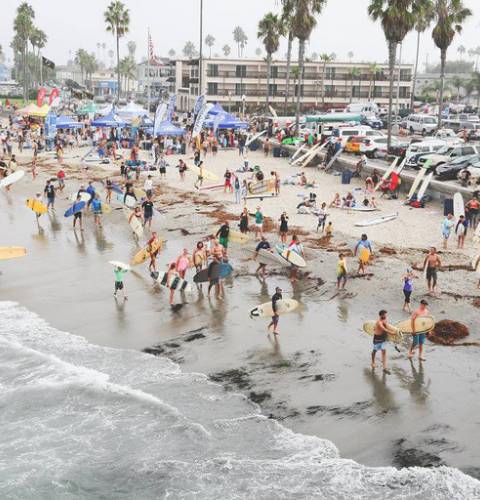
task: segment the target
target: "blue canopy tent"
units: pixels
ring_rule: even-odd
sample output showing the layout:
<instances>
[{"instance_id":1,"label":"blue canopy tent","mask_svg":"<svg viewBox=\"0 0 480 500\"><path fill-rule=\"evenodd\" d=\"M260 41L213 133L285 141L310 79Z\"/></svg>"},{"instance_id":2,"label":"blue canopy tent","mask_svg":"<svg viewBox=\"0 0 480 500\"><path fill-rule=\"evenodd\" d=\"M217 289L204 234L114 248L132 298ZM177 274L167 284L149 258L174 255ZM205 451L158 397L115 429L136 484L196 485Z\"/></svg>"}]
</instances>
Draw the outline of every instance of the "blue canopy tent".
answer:
<instances>
[{"instance_id":1,"label":"blue canopy tent","mask_svg":"<svg viewBox=\"0 0 480 500\"><path fill-rule=\"evenodd\" d=\"M78 122L70 116L64 115L62 115L56 118L56 128L59 129L71 129L82 128L83 124Z\"/></svg>"},{"instance_id":2,"label":"blue canopy tent","mask_svg":"<svg viewBox=\"0 0 480 500\"><path fill-rule=\"evenodd\" d=\"M217 125L217 129L247 129L250 125L246 122L239 121L235 116L228 113L224 112L222 119ZM209 119L205 120L203 125L210 128L215 126L215 120Z\"/></svg>"},{"instance_id":3,"label":"blue canopy tent","mask_svg":"<svg viewBox=\"0 0 480 500\"><path fill-rule=\"evenodd\" d=\"M212 115L216 115L220 113L226 113L222 106L221 106L217 101L209 111L208 114Z\"/></svg>"},{"instance_id":4,"label":"blue canopy tent","mask_svg":"<svg viewBox=\"0 0 480 500\"><path fill-rule=\"evenodd\" d=\"M185 134L185 130L172 124L170 121L162 121L161 123L155 126L155 136L181 136Z\"/></svg>"},{"instance_id":5,"label":"blue canopy tent","mask_svg":"<svg viewBox=\"0 0 480 500\"><path fill-rule=\"evenodd\" d=\"M121 128L126 126L126 122L122 120L117 116L112 113L98 118L92 121L91 125L96 127L113 128Z\"/></svg>"}]
</instances>

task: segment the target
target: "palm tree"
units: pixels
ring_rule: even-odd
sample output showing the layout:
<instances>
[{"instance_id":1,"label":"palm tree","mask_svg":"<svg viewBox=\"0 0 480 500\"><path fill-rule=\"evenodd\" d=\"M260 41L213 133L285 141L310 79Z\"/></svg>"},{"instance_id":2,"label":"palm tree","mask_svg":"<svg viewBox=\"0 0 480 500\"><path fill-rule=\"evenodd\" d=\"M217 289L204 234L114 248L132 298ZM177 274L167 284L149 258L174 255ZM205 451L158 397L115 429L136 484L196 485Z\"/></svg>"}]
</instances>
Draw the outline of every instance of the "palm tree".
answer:
<instances>
[{"instance_id":1,"label":"palm tree","mask_svg":"<svg viewBox=\"0 0 480 500\"><path fill-rule=\"evenodd\" d=\"M270 83L272 59L272 55L278 50L280 41L281 31L281 25L278 16L270 12L269 11L260 21L258 27L257 37L262 40L267 56L267 87L266 104L268 109L269 104L270 90Z\"/></svg>"},{"instance_id":2,"label":"palm tree","mask_svg":"<svg viewBox=\"0 0 480 500\"><path fill-rule=\"evenodd\" d=\"M169 57L172 59L175 57L176 53L174 49L170 49L168 52Z\"/></svg>"},{"instance_id":3,"label":"palm tree","mask_svg":"<svg viewBox=\"0 0 480 500\"><path fill-rule=\"evenodd\" d=\"M327 63L332 62L333 60L332 54L323 53L319 56L321 63L322 61L322 77L321 81L322 95L322 106L326 105L325 104L325 79L326 67Z\"/></svg>"},{"instance_id":4,"label":"palm tree","mask_svg":"<svg viewBox=\"0 0 480 500\"><path fill-rule=\"evenodd\" d=\"M372 96L372 92L375 88L376 78L376 76L379 70L379 66L375 63L371 63L369 66L370 77L369 84L368 97L368 101L370 101Z\"/></svg>"},{"instance_id":5,"label":"palm tree","mask_svg":"<svg viewBox=\"0 0 480 500\"><path fill-rule=\"evenodd\" d=\"M115 54L113 50L111 48L108 52L108 55L110 59L110 67L113 67L113 59Z\"/></svg>"},{"instance_id":6,"label":"palm tree","mask_svg":"<svg viewBox=\"0 0 480 500\"><path fill-rule=\"evenodd\" d=\"M477 95L477 113L480 109L480 72L476 71L475 70L472 74L472 78L471 79L468 83L469 90L471 90L470 92L471 94L474 90L475 91Z\"/></svg>"},{"instance_id":7,"label":"palm tree","mask_svg":"<svg viewBox=\"0 0 480 500\"><path fill-rule=\"evenodd\" d=\"M244 50L247 42L248 41L248 37L240 26L236 26L233 31L233 38L237 45L238 57L243 57Z\"/></svg>"},{"instance_id":8,"label":"palm tree","mask_svg":"<svg viewBox=\"0 0 480 500\"><path fill-rule=\"evenodd\" d=\"M136 42L132 40L127 43L127 48L129 55L130 58L134 61L135 61L135 55L137 46Z\"/></svg>"},{"instance_id":9,"label":"palm tree","mask_svg":"<svg viewBox=\"0 0 480 500\"><path fill-rule=\"evenodd\" d=\"M129 56L127 56L120 61L120 72L124 79L125 83L125 88L127 92L130 90L130 81L135 79L136 75L135 73L136 67L135 61Z\"/></svg>"},{"instance_id":10,"label":"palm tree","mask_svg":"<svg viewBox=\"0 0 480 500\"><path fill-rule=\"evenodd\" d=\"M35 14L31 6L24 1L17 9L14 21L14 30L15 34L14 41L14 45L20 50L22 58L23 74L23 97L25 104L28 97L27 61L28 55L28 43L34 28L33 21Z\"/></svg>"},{"instance_id":11,"label":"palm tree","mask_svg":"<svg viewBox=\"0 0 480 500\"><path fill-rule=\"evenodd\" d=\"M83 49L78 49L75 55L75 63L80 67L81 75L81 80L84 85L85 82L85 76L84 76L87 64L88 53Z\"/></svg>"},{"instance_id":12,"label":"palm tree","mask_svg":"<svg viewBox=\"0 0 480 500\"><path fill-rule=\"evenodd\" d=\"M292 51L294 36L292 26L292 18L291 14L296 0L282 0L282 12L281 16L282 30L282 35L287 37L286 74L285 92L284 109L284 113L286 116L289 97L290 77L290 71Z\"/></svg>"},{"instance_id":13,"label":"palm tree","mask_svg":"<svg viewBox=\"0 0 480 500\"><path fill-rule=\"evenodd\" d=\"M451 45L456 33L461 33L462 29L462 24L472 13L470 9L464 7L462 0L435 0L435 18L436 24L433 30L432 35L435 45L440 49L441 55L441 69L440 82L441 82L439 99L438 122L438 128L441 129L443 98L443 93L445 77L445 69L447 49Z\"/></svg>"},{"instance_id":14,"label":"palm tree","mask_svg":"<svg viewBox=\"0 0 480 500\"><path fill-rule=\"evenodd\" d=\"M231 47L227 44L225 44L222 48L222 50L224 54L225 57L228 57L231 52Z\"/></svg>"},{"instance_id":15,"label":"palm tree","mask_svg":"<svg viewBox=\"0 0 480 500\"><path fill-rule=\"evenodd\" d=\"M255 53L257 57L261 57L262 53L262 49L259 47L258 46L255 50Z\"/></svg>"},{"instance_id":16,"label":"palm tree","mask_svg":"<svg viewBox=\"0 0 480 500\"><path fill-rule=\"evenodd\" d=\"M130 20L129 11L120 0L113 0L109 5L104 13L104 20L106 24L106 28L107 32L111 32L116 39L117 69L117 101L119 102L121 93L120 78L120 59L119 42L121 37L128 33Z\"/></svg>"},{"instance_id":17,"label":"palm tree","mask_svg":"<svg viewBox=\"0 0 480 500\"><path fill-rule=\"evenodd\" d=\"M461 88L463 88L465 84L465 82L461 77L455 76L454 77L450 79L450 83L457 91L457 104L459 103L460 99L460 92Z\"/></svg>"},{"instance_id":18,"label":"palm tree","mask_svg":"<svg viewBox=\"0 0 480 500\"><path fill-rule=\"evenodd\" d=\"M350 86L350 98L349 102L351 103L353 99L353 87L354 87L353 83L354 81L360 74L361 73L359 69L355 67L354 67L350 69L349 74L351 83Z\"/></svg>"},{"instance_id":19,"label":"palm tree","mask_svg":"<svg viewBox=\"0 0 480 500\"><path fill-rule=\"evenodd\" d=\"M349 51L347 54L350 64L352 60L354 55L353 51Z\"/></svg>"},{"instance_id":20,"label":"palm tree","mask_svg":"<svg viewBox=\"0 0 480 500\"><path fill-rule=\"evenodd\" d=\"M292 30L295 36L299 41L298 63L299 67L299 81L297 86L296 107L296 132L299 133L300 107L304 70L305 48L306 43L310 36L312 31L316 25L315 15L319 14L327 0L294 0L294 9L292 13Z\"/></svg>"},{"instance_id":21,"label":"palm tree","mask_svg":"<svg viewBox=\"0 0 480 500\"><path fill-rule=\"evenodd\" d=\"M389 57L389 89L388 122L387 151L390 147L391 143L392 114L394 74L397 45L402 42L408 32L412 30L415 26L416 20L416 15L419 11L419 2L415 0L403 0L394 2L390 0L371 0L368 10L370 17L375 21L380 21L387 41Z\"/></svg>"},{"instance_id":22,"label":"palm tree","mask_svg":"<svg viewBox=\"0 0 480 500\"><path fill-rule=\"evenodd\" d=\"M30 35L30 42L32 46L32 53L34 57L32 62L33 66L34 73L38 73L38 78L37 82L40 83L41 73L42 73L41 68L40 54L40 50L45 47L47 40L47 36L43 30L34 27ZM35 49L37 49L37 54L35 57Z\"/></svg>"},{"instance_id":23,"label":"palm tree","mask_svg":"<svg viewBox=\"0 0 480 500\"><path fill-rule=\"evenodd\" d=\"M195 46L191 41L187 41L183 49L183 52L184 56L190 59L192 59L194 56L196 51Z\"/></svg>"},{"instance_id":24,"label":"palm tree","mask_svg":"<svg viewBox=\"0 0 480 500\"><path fill-rule=\"evenodd\" d=\"M313 51L310 57L312 61L317 61L319 57L319 54L318 53L314 51L314 53Z\"/></svg>"},{"instance_id":25,"label":"palm tree","mask_svg":"<svg viewBox=\"0 0 480 500\"><path fill-rule=\"evenodd\" d=\"M85 68L86 78L88 82L90 87L91 87L93 73L98 70L98 62L96 58L94 53L89 54L85 52L85 62L84 60Z\"/></svg>"},{"instance_id":26,"label":"palm tree","mask_svg":"<svg viewBox=\"0 0 480 500\"><path fill-rule=\"evenodd\" d=\"M105 66L105 68L107 64L106 57L106 44L104 41L101 45L103 54L102 60L103 58L103 63Z\"/></svg>"},{"instance_id":27,"label":"palm tree","mask_svg":"<svg viewBox=\"0 0 480 500\"><path fill-rule=\"evenodd\" d=\"M420 9L417 14L417 18L415 26L415 30L417 33L417 38L416 55L413 79L412 84L410 106L411 110L414 108L415 88L418 70L419 55L420 49L420 43L421 35L430 25L434 17L434 6L432 2L427 2L424 4L420 4Z\"/></svg>"},{"instance_id":28,"label":"palm tree","mask_svg":"<svg viewBox=\"0 0 480 500\"><path fill-rule=\"evenodd\" d=\"M476 57L475 66L475 70L478 71L478 65L480 53L480 46L475 49L474 50L474 54Z\"/></svg>"},{"instance_id":29,"label":"palm tree","mask_svg":"<svg viewBox=\"0 0 480 500\"><path fill-rule=\"evenodd\" d=\"M463 60L463 56L466 52L466 49L464 45L460 45L457 49L457 51L460 55L460 59Z\"/></svg>"},{"instance_id":30,"label":"palm tree","mask_svg":"<svg viewBox=\"0 0 480 500\"><path fill-rule=\"evenodd\" d=\"M205 43L209 48L209 56L210 60L212 56L212 47L214 46L215 42L215 38L211 35L207 35L205 39Z\"/></svg>"}]
</instances>

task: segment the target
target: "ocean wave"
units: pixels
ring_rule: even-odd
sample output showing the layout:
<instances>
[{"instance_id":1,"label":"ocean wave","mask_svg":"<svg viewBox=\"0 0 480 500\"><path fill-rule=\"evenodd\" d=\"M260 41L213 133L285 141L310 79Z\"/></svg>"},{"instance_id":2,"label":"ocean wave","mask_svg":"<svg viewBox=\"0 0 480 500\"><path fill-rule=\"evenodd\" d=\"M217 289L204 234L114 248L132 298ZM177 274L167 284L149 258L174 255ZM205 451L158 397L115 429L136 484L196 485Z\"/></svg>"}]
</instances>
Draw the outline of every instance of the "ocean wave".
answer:
<instances>
[{"instance_id":1,"label":"ocean wave","mask_svg":"<svg viewBox=\"0 0 480 500\"><path fill-rule=\"evenodd\" d=\"M480 483L455 469L444 467L433 469L411 468L399 470L391 467L367 467L339 457L335 444L317 437L297 434L260 414L257 407L242 396L228 393L201 374L182 373L177 365L166 359L134 351L95 346L80 337L54 329L36 315L13 302L1 302L0 307L0 414L0 497L5 498L34 499L79 498L128 498L277 499L308 498L343 499L480 499Z\"/></svg>"}]
</instances>

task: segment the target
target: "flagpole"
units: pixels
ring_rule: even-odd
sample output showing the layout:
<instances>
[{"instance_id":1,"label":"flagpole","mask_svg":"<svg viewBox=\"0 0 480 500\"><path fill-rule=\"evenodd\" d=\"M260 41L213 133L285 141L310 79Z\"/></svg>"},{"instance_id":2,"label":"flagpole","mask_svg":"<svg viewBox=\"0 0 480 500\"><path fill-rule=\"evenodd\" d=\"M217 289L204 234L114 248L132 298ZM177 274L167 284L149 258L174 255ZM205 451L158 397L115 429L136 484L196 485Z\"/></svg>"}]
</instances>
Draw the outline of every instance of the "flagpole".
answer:
<instances>
[{"instance_id":1,"label":"flagpole","mask_svg":"<svg viewBox=\"0 0 480 500\"><path fill-rule=\"evenodd\" d=\"M150 69L150 32L148 27L147 48L147 81L148 87L147 108L149 115L150 113L151 90Z\"/></svg>"}]
</instances>

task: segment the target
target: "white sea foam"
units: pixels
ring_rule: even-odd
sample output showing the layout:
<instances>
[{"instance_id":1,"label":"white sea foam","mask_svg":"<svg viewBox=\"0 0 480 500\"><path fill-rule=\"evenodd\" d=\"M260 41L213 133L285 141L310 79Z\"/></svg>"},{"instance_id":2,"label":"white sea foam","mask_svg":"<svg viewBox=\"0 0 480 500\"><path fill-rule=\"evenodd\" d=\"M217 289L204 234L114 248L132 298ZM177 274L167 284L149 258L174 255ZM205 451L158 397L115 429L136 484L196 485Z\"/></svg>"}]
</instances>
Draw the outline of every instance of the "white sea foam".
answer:
<instances>
[{"instance_id":1,"label":"white sea foam","mask_svg":"<svg viewBox=\"0 0 480 500\"><path fill-rule=\"evenodd\" d=\"M414 468L399 470L389 467L371 468L340 458L334 444L316 437L297 434L257 413L256 407L242 397L231 395L199 374L185 374L171 361L137 352L93 346L82 338L52 328L38 316L13 303L4 302L0 304L0 440L0 497L19 499L111 498L144 499L172 498L231 499L314 498L337 499L480 499L480 483L457 470L444 467L433 469Z\"/></svg>"}]
</instances>

